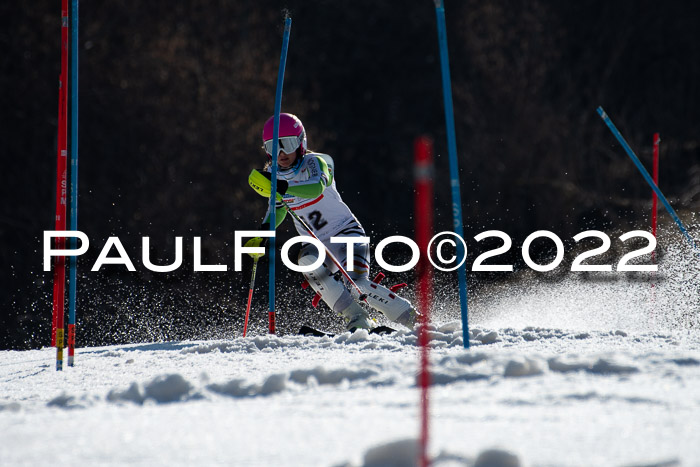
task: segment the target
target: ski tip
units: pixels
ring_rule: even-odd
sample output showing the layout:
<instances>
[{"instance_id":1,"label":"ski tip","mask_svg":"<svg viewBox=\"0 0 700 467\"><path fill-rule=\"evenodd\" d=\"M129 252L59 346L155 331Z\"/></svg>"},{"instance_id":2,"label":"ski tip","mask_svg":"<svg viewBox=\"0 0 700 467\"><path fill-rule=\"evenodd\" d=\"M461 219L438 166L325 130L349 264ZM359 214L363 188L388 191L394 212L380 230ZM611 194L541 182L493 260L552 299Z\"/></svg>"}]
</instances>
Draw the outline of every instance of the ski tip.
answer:
<instances>
[{"instance_id":1,"label":"ski tip","mask_svg":"<svg viewBox=\"0 0 700 467\"><path fill-rule=\"evenodd\" d=\"M302 325L299 330L297 334L307 336L322 337L327 336L331 337L334 335L319 330L306 325Z\"/></svg>"}]
</instances>

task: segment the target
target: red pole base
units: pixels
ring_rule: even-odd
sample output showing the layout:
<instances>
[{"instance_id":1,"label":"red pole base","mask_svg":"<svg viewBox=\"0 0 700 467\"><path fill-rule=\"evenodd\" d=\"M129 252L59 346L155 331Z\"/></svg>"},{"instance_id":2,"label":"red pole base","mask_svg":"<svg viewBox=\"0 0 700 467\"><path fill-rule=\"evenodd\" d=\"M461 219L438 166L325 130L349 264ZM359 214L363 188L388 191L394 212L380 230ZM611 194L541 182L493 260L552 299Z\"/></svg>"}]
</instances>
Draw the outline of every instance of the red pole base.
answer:
<instances>
[{"instance_id":1,"label":"red pole base","mask_svg":"<svg viewBox=\"0 0 700 467\"><path fill-rule=\"evenodd\" d=\"M275 312L269 312L269 334L275 334Z\"/></svg>"},{"instance_id":2,"label":"red pole base","mask_svg":"<svg viewBox=\"0 0 700 467\"><path fill-rule=\"evenodd\" d=\"M67 326L68 330L68 336L67 340L68 348L68 355L67 362L69 367L74 366L75 342L75 335L76 337L75 328L75 324L70 324Z\"/></svg>"}]
</instances>

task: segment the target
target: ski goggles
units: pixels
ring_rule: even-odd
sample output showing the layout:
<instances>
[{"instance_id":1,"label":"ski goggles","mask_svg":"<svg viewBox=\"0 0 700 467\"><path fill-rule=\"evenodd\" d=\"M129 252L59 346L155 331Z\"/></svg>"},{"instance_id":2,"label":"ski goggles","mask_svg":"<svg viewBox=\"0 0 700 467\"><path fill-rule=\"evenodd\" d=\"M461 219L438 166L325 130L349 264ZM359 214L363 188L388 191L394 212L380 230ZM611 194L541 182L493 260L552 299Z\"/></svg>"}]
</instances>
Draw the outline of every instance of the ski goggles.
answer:
<instances>
[{"instance_id":1,"label":"ski goggles","mask_svg":"<svg viewBox=\"0 0 700 467\"><path fill-rule=\"evenodd\" d=\"M279 137L278 154L280 150L288 154L292 153L299 147L300 143L300 138L297 136ZM267 153L271 155L273 152L273 139L264 142L264 148Z\"/></svg>"}]
</instances>

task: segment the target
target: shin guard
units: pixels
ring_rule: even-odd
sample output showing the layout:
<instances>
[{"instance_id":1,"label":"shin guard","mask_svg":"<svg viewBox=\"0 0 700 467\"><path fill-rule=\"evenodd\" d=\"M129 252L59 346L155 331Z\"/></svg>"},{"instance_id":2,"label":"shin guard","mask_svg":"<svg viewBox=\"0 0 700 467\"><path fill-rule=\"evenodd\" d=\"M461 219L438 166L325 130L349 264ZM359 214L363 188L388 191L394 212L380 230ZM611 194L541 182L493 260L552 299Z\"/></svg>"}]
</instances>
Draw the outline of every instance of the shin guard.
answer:
<instances>
[{"instance_id":1,"label":"shin guard","mask_svg":"<svg viewBox=\"0 0 700 467\"><path fill-rule=\"evenodd\" d=\"M405 313L411 311L413 307L409 301L397 295L393 292L385 287L364 277L356 281L358 286L367 296L367 301L371 307L383 313L389 320L394 321L400 320Z\"/></svg>"}]
</instances>

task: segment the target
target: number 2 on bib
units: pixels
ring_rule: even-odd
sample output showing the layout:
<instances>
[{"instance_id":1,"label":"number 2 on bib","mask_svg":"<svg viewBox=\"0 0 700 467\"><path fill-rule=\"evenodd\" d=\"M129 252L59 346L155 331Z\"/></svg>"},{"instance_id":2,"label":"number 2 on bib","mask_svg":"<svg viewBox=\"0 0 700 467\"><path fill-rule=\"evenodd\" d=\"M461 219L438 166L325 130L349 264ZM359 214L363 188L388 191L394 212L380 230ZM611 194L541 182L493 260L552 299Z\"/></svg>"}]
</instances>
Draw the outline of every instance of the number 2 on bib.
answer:
<instances>
[{"instance_id":1,"label":"number 2 on bib","mask_svg":"<svg viewBox=\"0 0 700 467\"><path fill-rule=\"evenodd\" d=\"M308 221L314 229L315 230L319 230L326 226L328 222L324 220L320 211L316 210L308 214Z\"/></svg>"}]
</instances>

